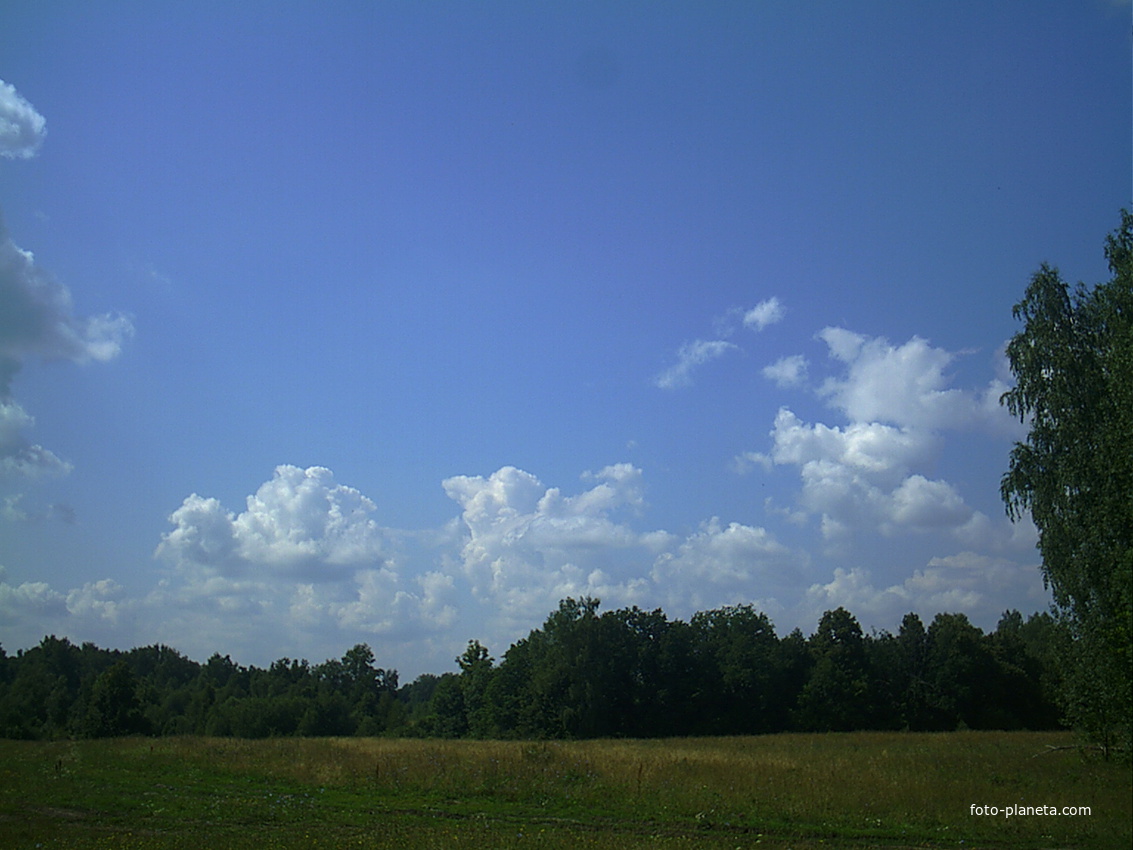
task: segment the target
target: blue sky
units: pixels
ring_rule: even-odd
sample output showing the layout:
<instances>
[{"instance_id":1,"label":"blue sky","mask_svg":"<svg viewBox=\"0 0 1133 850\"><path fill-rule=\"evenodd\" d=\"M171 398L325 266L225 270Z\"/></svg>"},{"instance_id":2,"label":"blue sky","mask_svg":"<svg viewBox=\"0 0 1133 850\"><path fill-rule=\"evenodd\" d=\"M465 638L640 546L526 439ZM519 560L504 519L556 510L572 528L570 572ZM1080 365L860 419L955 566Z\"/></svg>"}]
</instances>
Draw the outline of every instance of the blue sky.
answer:
<instances>
[{"instance_id":1,"label":"blue sky","mask_svg":"<svg viewBox=\"0 0 1133 850\"><path fill-rule=\"evenodd\" d=\"M844 604L869 628L894 629L905 612L962 611L988 629L1004 609L1046 607L1032 525L1009 525L997 494L1011 444L1024 433L996 403L1010 380L1000 350L1016 328L1010 311L1041 261L1054 262L1069 280L1105 280L1103 241L1131 199L1130 5L1124 2L943 3L5 3L0 18L0 472L0 643L11 653L51 633L123 648L163 641L201 660L215 651L261 666L283 655L321 661L363 641L404 676L445 671L471 637L499 655L567 596L598 595L606 607L662 607L673 618L725 604L754 603L780 630L812 632L822 611Z\"/></svg>"}]
</instances>

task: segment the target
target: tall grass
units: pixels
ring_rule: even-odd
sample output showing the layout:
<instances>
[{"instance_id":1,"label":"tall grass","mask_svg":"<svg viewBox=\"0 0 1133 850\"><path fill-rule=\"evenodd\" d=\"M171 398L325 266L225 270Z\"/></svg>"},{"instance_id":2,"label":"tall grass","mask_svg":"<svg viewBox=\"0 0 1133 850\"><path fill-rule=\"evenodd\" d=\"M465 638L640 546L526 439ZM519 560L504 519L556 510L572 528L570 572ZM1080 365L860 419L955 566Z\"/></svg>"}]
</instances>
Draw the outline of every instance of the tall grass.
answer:
<instances>
[{"instance_id":1,"label":"tall grass","mask_svg":"<svg viewBox=\"0 0 1133 850\"><path fill-rule=\"evenodd\" d=\"M50 744L0 742L0 778L6 782L35 767L50 793L37 801L33 793L0 787L0 840L11 827L13 806L39 813L42 836L89 837L149 827L152 846L175 846L175 837L207 833L221 836L219 846L318 846L302 838L338 836L344 846L520 846L578 846L639 847L658 843L693 846L759 846L1124 847L1133 845L1133 797L1129 767L1107 763L1071 750L1050 751L1047 746L1071 743L1064 734L967 732L942 734L870 733L640 741L528 742L419 741L375 739L281 739L262 741L186 738ZM1091 806L1092 815L1007 818L971 815L971 805ZM237 843L248 826L275 837L270 844Z\"/></svg>"}]
</instances>

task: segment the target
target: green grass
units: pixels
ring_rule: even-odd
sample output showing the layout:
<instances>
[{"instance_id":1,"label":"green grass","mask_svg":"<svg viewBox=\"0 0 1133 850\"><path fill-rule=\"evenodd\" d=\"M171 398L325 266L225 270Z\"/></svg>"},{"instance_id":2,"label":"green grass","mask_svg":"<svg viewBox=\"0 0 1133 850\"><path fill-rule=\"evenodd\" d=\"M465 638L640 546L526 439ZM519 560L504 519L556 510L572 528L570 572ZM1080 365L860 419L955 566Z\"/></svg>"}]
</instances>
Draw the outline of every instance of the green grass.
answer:
<instances>
[{"instance_id":1,"label":"green grass","mask_svg":"<svg viewBox=\"0 0 1133 850\"><path fill-rule=\"evenodd\" d=\"M765 737L559 743L321 739L242 740L186 738L53 742L0 741L0 848L393 848L761 847L782 848L1123 848L1133 845L1133 791L1130 768L1071 750L1048 751L1048 745L1069 745L1073 739L1060 733L962 733L940 734L773 735ZM970 805L1091 806L1090 816L972 816Z\"/></svg>"}]
</instances>

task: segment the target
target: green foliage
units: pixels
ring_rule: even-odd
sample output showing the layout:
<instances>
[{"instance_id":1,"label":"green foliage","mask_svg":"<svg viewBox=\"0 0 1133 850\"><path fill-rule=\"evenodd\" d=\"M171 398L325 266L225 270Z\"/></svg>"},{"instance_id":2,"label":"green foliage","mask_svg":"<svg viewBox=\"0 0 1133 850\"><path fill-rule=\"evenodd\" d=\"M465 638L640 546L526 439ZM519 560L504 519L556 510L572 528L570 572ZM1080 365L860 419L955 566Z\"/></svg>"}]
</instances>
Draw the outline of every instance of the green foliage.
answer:
<instances>
[{"instance_id":1,"label":"green foliage","mask_svg":"<svg viewBox=\"0 0 1133 850\"><path fill-rule=\"evenodd\" d=\"M1049 615L1005 614L996 631L986 636L961 614L938 615L927 631L915 614L906 615L898 634L864 635L855 617L844 609L826 612L809 639L796 629L780 640L768 616L742 604L698 613L688 623L634 607L601 613L596 599L565 599L542 626L511 646L497 665L486 647L473 639L456 662L459 672L425 676L399 687L397 672L380 668L370 647L362 643L319 665L283 657L265 669L241 666L216 653L201 665L162 645L122 653L51 637L14 657L0 656L0 737L42 739L148 734L249 738L374 736L542 739L754 734L795 730L831 731L861 729L1052 728L1058 725L1051 696L1064 680L1049 664L1066 633Z\"/></svg>"},{"instance_id":2,"label":"green foliage","mask_svg":"<svg viewBox=\"0 0 1133 850\"><path fill-rule=\"evenodd\" d=\"M462 673L441 679L432 694L432 716L417 731L444 737L592 738L599 737L661 737L694 734L747 734L795 729L822 731L862 729L1051 728L1059 725L1045 686L1052 683L1043 661L1052 655L1053 630L1026 626L1018 612L1008 612L998 631L987 636L960 614L939 615L927 631L916 614L907 616L898 635L865 636L854 616L842 608L825 614L809 640L796 630L780 641L768 616L743 605L697 613L689 624L635 608L599 613L599 601L566 599L541 627L514 644L494 668L487 649L474 640L458 661Z\"/></svg>"},{"instance_id":3,"label":"green foliage","mask_svg":"<svg viewBox=\"0 0 1133 850\"><path fill-rule=\"evenodd\" d=\"M1072 292L1054 267L1042 264L1013 313L1025 326L1008 344L1007 353L1017 385L1002 397L1011 413L1030 425L1028 438L1014 447L1000 490L1009 514L1015 519L1029 512L1038 528L1044 575L1069 636L1063 659L1064 706L1070 721L1108 748L1115 743L1129 750L1133 712L1133 525L1133 215L1123 211L1121 227L1108 237L1105 251L1113 279L1088 291L1081 283Z\"/></svg>"}]
</instances>

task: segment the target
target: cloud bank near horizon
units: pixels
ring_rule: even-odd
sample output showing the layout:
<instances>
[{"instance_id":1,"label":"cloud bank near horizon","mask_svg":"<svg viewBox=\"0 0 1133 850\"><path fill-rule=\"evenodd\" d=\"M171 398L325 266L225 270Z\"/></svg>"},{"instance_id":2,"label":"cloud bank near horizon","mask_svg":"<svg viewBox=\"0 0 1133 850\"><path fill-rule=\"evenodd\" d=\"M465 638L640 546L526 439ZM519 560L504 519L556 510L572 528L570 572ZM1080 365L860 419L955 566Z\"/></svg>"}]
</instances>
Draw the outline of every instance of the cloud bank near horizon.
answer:
<instances>
[{"instance_id":1,"label":"cloud bank near horizon","mask_svg":"<svg viewBox=\"0 0 1133 850\"><path fill-rule=\"evenodd\" d=\"M0 583L0 613L26 630L32 621L61 630L162 640L198 656L242 646L262 664L283 655L335 655L341 645L368 638L389 654L413 657L419 671L442 672L464 641L476 637L497 652L538 626L562 597L598 596L606 607L662 608L674 618L729 604L753 603L784 628L814 626L823 611L842 605L870 624L892 628L908 610L927 616L949 609L992 618L1002 612L1002 599L1029 600L1039 610L1049 601L1035 561L1033 525L994 520L972 507L955 484L929 473L948 431L979 430L1002 437L1005 425L985 401L999 386L964 390L951 386L944 369L954 356L915 337L901 346L836 329L819 332L836 371L809 389L841 423L806 422L784 405L774 420L767 451L745 453L744 470L793 470L797 477L796 502L787 509L768 505L766 525L709 517L687 535L649 526L646 473L625 461L580 476L584 486L572 494L512 465L484 475L457 475L439 482L459 513L439 528L407 530L383 526L373 501L323 467L280 466L236 511L194 492L172 514L154 553L165 574L147 594L131 595L110 579L60 591L43 582ZM898 571L856 564L854 542L866 536L899 548L905 540L930 539L938 554ZM799 531L809 534L810 544L789 541Z\"/></svg>"}]
</instances>

